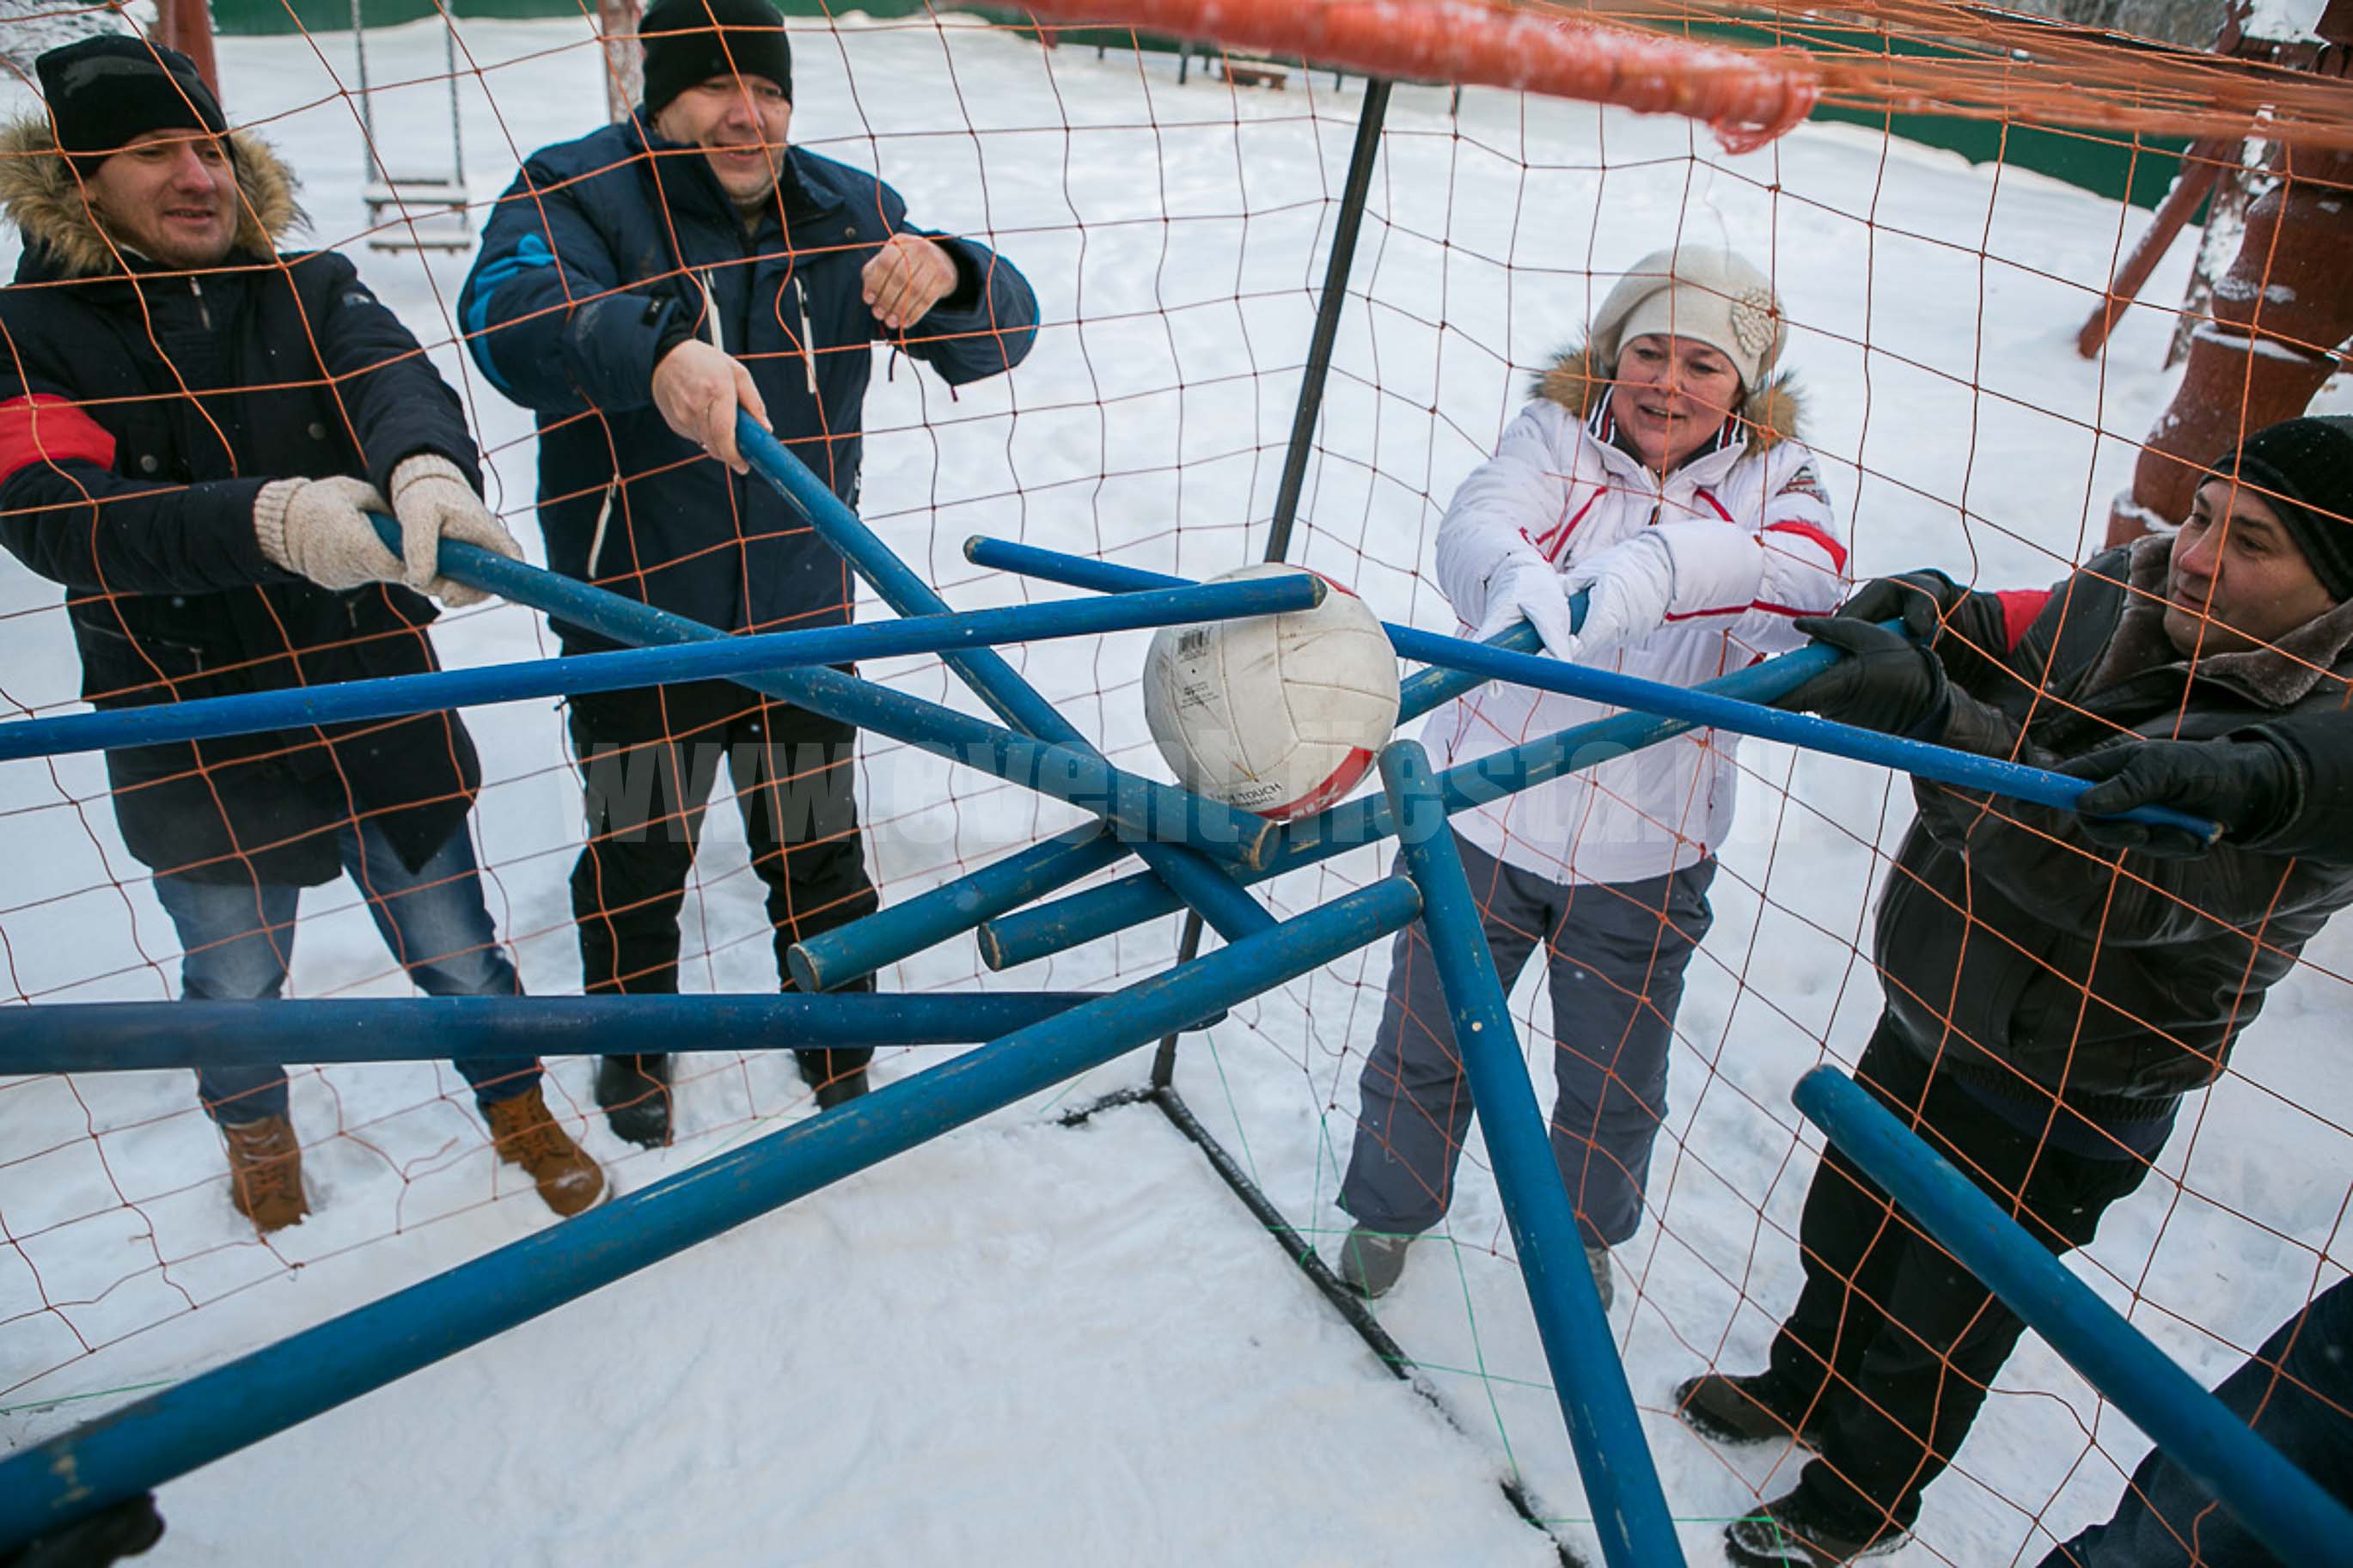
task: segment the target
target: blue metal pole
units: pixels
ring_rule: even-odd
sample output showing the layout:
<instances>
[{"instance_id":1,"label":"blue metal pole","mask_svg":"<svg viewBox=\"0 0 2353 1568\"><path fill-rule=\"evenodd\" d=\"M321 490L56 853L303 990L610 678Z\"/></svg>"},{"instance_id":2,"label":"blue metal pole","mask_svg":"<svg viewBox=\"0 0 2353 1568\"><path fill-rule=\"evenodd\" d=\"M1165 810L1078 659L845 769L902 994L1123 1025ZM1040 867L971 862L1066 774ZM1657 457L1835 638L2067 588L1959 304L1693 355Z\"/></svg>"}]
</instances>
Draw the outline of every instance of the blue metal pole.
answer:
<instances>
[{"instance_id":1,"label":"blue metal pole","mask_svg":"<svg viewBox=\"0 0 2353 1568\"><path fill-rule=\"evenodd\" d=\"M1782 711L1724 696L1710 685L1686 689L1542 657L1531 643L1521 648L1466 640L1385 622L1398 654L1454 673L1458 691L1489 679L1502 680L1762 738L1888 767L1963 788L1980 789L2061 810L2070 810L2092 783L2052 772L1859 728L1810 714ZM1187 581L978 536L966 542L965 554L976 563L1022 573L1074 586L1109 591L1165 587ZM2125 818L2200 833L2210 845L2221 837L2221 825L2153 805L2126 812ZM1583 620L1579 603L1573 621Z\"/></svg>"},{"instance_id":2,"label":"blue metal pole","mask_svg":"<svg viewBox=\"0 0 2353 1568\"><path fill-rule=\"evenodd\" d=\"M973 536L964 546L968 560L986 568L1008 571L1073 587L1119 594L1165 589L1192 581L985 536ZM1480 677L1451 668L1433 668L1416 672L1401 684L1398 726L1419 717L1482 682ZM1535 628L1523 621L1490 640L1485 646L1514 652L1537 653L1541 645ZM1382 623L1399 656L1422 660L1420 639L1435 636L1398 623ZM1572 627L1582 624L1588 595L1580 592L1569 599Z\"/></svg>"},{"instance_id":3,"label":"blue metal pole","mask_svg":"<svg viewBox=\"0 0 2353 1568\"><path fill-rule=\"evenodd\" d=\"M945 603L805 465L769 433L739 410L737 424L738 447L754 470L799 509L818 531L902 616L945 611ZM1134 850L1164 882L1229 941L1271 928L1273 918L1228 875L1181 843L1159 842L1139 838ZM947 654L946 660L979 697L1017 729L1046 741L1092 753L1093 750L1080 732L1002 658L989 649Z\"/></svg>"},{"instance_id":4,"label":"blue metal pole","mask_svg":"<svg viewBox=\"0 0 2353 1568\"><path fill-rule=\"evenodd\" d=\"M1474 1110L1481 1122L1525 1286L1606 1560L1614 1568L1666 1568L1684 1562L1655 1468L1584 1249L1582 1237L1519 1047L1506 999L1426 753L1409 740L1386 748L1379 763L1408 874L1422 896L1422 930L1430 945Z\"/></svg>"},{"instance_id":5,"label":"blue metal pole","mask_svg":"<svg viewBox=\"0 0 2353 1568\"><path fill-rule=\"evenodd\" d=\"M1108 817L1132 837L1182 841L1242 865L1255 864L1272 839L1273 824L1173 786L1121 772L1089 750L1052 744L824 667L741 677L737 683L808 710L892 737ZM626 644L667 646L722 639L724 634L706 626L463 542L444 540L439 552L439 573ZM386 516L374 519L388 547L398 548L396 525Z\"/></svg>"},{"instance_id":6,"label":"blue metal pole","mask_svg":"<svg viewBox=\"0 0 2353 1568\"><path fill-rule=\"evenodd\" d=\"M1456 813L1655 744L1696 727L1683 721L1631 711L1596 721L1451 768L1438 781L1449 813ZM1148 879L1129 878L984 923L977 931L981 956L991 968L1014 967L1167 913L1173 906ZM1379 839L1393 832L1386 801L1355 800L1286 827L1252 881L1281 875ZM1756 701L1771 701L1828 668L1841 654L1815 645L1708 682L1706 689Z\"/></svg>"},{"instance_id":7,"label":"blue metal pole","mask_svg":"<svg viewBox=\"0 0 2353 1568\"><path fill-rule=\"evenodd\" d=\"M1835 1068L1823 1065L1802 1076L1792 1093L1793 1103L1845 1154L2172 1458L2219 1499L2280 1562L2301 1564L2342 1562L2353 1535L2353 1513L2276 1451L2072 1273L2023 1227L1862 1088Z\"/></svg>"},{"instance_id":8,"label":"blue metal pole","mask_svg":"<svg viewBox=\"0 0 2353 1568\"><path fill-rule=\"evenodd\" d=\"M470 1056L631 1055L658 1036L680 1051L743 1051L849 1046L970 1044L987 1041L1096 998L1088 994L1001 991L837 996L789 994L380 998L55 1004L0 1008L0 1076L257 1065L427 1060Z\"/></svg>"},{"instance_id":9,"label":"blue metal pole","mask_svg":"<svg viewBox=\"0 0 2353 1568\"><path fill-rule=\"evenodd\" d=\"M2093 784L2048 770L1841 723L1814 714L1784 710L1721 695L1704 687L1683 688L1548 658L1507 652L1462 639L1430 637L1420 658L1486 679L1506 681L1868 763L1960 788L1980 790L2068 812ZM2221 825L2168 808L2145 805L2122 815L2126 818L2198 833L2211 845L2221 836Z\"/></svg>"},{"instance_id":10,"label":"blue metal pole","mask_svg":"<svg viewBox=\"0 0 2353 1568\"><path fill-rule=\"evenodd\" d=\"M1011 1034L992 1044L733 1150L420 1283L206 1373L0 1462L0 1552L131 1498L394 1381L896 1154L1104 1064L1166 1033L1304 973L1400 928L1419 912L1419 898L1403 879L1388 879L1193 963Z\"/></svg>"},{"instance_id":11,"label":"blue metal pole","mask_svg":"<svg viewBox=\"0 0 2353 1568\"><path fill-rule=\"evenodd\" d=\"M1203 598L1199 589L1113 599L1082 599L911 617L904 620L779 632L665 647L637 648L107 710L0 724L0 761L404 716L473 705L843 663L1005 642L1082 636L1308 609L1321 601L1326 589L1319 580L1303 576L1216 586L1271 590L1260 595Z\"/></svg>"},{"instance_id":12,"label":"blue metal pole","mask_svg":"<svg viewBox=\"0 0 2353 1568\"><path fill-rule=\"evenodd\" d=\"M797 984L813 993L849 984L1118 862L1129 851L1093 822L1003 858L970 874L796 944L788 950L787 963Z\"/></svg>"}]
</instances>

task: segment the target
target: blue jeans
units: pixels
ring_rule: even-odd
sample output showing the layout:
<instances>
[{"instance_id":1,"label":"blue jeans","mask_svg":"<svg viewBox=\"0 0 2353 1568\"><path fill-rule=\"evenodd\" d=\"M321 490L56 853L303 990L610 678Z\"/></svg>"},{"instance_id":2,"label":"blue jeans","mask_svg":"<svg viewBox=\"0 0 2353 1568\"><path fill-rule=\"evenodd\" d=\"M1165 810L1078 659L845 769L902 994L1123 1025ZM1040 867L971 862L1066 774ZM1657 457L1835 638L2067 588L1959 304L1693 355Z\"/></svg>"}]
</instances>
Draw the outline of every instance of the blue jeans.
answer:
<instances>
[{"instance_id":1,"label":"blue jeans","mask_svg":"<svg viewBox=\"0 0 2353 1568\"><path fill-rule=\"evenodd\" d=\"M2335 1284L2289 1321L2214 1391L2224 1405L2334 1497L2353 1505L2353 1279ZM2048 1555L2041 1568L2278 1568L2278 1562L2205 1487L2160 1451L2151 1451L2135 1471L2116 1515L2106 1523L2088 1529Z\"/></svg>"},{"instance_id":2,"label":"blue jeans","mask_svg":"<svg viewBox=\"0 0 2353 1568\"><path fill-rule=\"evenodd\" d=\"M497 936L486 907L469 834L460 828L424 868L410 873L379 829L346 825L338 835L339 855L388 947L420 989L432 995L520 995L521 983ZM217 883L159 874L153 884L182 942L183 999L248 1000L278 997L288 974L301 888L292 885ZM199 1068L198 1094L208 1113L223 1124L240 1124L288 1113L288 1081L280 1066L237 1065ZM526 1092L537 1085L541 1072L535 1057L458 1058L453 1064L473 1088L482 1107Z\"/></svg>"}]
</instances>

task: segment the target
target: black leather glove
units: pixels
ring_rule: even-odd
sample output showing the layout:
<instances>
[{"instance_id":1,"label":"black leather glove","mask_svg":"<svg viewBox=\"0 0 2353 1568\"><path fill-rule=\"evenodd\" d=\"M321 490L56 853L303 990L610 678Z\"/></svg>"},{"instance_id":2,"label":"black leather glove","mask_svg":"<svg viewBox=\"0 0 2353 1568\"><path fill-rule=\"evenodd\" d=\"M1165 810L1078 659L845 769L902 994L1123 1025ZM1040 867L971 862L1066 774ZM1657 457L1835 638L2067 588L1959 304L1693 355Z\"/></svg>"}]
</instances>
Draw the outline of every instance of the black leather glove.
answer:
<instances>
[{"instance_id":1,"label":"black leather glove","mask_svg":"<svg viewBox=\"0 0 2353 1568\"><path fill-rule=\"evenodd\" d=\"M0 1568L101 1568L124 1557L142 1555L164 1535L164 1521L155 1510L153 1494L148 1493L121 1502L84 1520L41 1535L12 1552L0 1552Z\"/></svg>"},{"instance_id":2,"label":"black leather glove","mask_svg":"<svg viewBox=\"0 0 2353 1568\"><path fill-rule=\"evenodd\" d=\"M1913 638L1924 644L1934 642L1947 616L1967 598L1969 593L1939 570L1926 569L1873 580L1861 586L1835 613L1838 618L1874 622L1900 619Z\"/></svg>"},{"instance_id":3,"label":"black leather glove","mask_svg":"<svg viewBox=\"0 0 2353 1568\"><path fill-rule=\"evenodd\" d=\"M2077 803L2085 836L2102 846L2175 858L2203 854L2212 846L2187 829L2116 819L2116 815L2141 805L2164 805L2221 823L2226 838L2238 843L2257 842L2293 815L2303 794L2298 772L2283 750L2264 740L2256 738L2198 742L2126 741L2066 762L2062 770L2073 776L2097 781Z\"/></svg>"},{"instance_id":4,"label":"black leather glove","mask_svg":"<svg viewBox=\"0 0 2353 1568\"><path fill-rule=\"evenodd\" d=\"M1943 667L1933 653L1909 637L1869 621L1841 616L1799 618L1793 625L1815 641L1841 650L1848 656L1776 702L1778 707L1814 712L1830 719L1891 734L1917 739L1936 739L1951 710L1951 694Z\"/></svg>"}]
</instances>

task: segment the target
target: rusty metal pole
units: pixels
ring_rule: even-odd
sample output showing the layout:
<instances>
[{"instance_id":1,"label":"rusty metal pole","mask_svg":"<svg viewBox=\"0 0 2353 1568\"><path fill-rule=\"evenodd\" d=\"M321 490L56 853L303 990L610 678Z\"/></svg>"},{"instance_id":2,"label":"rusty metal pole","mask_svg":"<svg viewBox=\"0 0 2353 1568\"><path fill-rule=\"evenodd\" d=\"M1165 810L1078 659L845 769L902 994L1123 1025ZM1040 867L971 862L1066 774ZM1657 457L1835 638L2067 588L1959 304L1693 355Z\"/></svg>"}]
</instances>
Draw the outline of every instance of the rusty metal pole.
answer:
<instances>
[{"instance_id":1,"label":"rusty metal pole","mask_svg":"<svg viewBox=\"0 0 2353 1568\"><path fill-rule=\"evenodd\" d=\"M158 42L190 57L204 81L216 97L220 94L208 0L157 0L157 25L152 36Z\"/></svg>"},{"instance_id":2,"label":"rusty metal pole","mask_svg":"<svg viewBox=\"0 0 2353 1568\"><path fill-rule=\"evenodd\" d=\"M2340 363L2335 350L2353 333L2353 274L2345 264L2353 252L2353 154L2286 147L2274 163L2280 184L2251 206L2237 259L2214 289L2212 321L2193 332L2182 380L2170 406L2147 439L2129 490L2112 510L2107 539L2112 546L2183 519L2210 464L2258 428L2299 415Z\"/></svg>"},{"instance_id":3,"label":"rusty metal pole","mask_svg":"<svg viewBox=\"0 0 2353 1568\"><path fill-rule=\"evenodd\" d=\"M2193 331L2182 382L2144 446L2131 487L2113 504L2106 542L2112 546L2182 521L2210 464L2263 426L2297 416L2342 363L2337 351L2353 335L2353 153L2283 144L2272 163L2279 184L2250 206L2237 258L2214 290L2212 321ZM2353 0L2331 0L2316 28L2326 44L2313 68L2342 78L2353 65Z\"/></svg>"},{"instance_id":4,"label":"rusty metal pole","mask_svg":"<svg viewBox=\"0 0 2353 1568\"><path fill-rule=\"evenodd\" d=\"M597 15L606 63L606 88L609 121L617 123L628 119L643 95L642 53L638 36L641 15L638 0L597 0Z\"/></svg>"},{"instance_id":5,"label":"rusty metal pole","mask_svg":"<svg viewBox=\"0 0 2353 1568\"><path fill-rule=\"evenodd\" d=\"M2139 294L2153 271L2213 186L2224 159L2236 163L2235 143L2202 137L2185 151L2180 173L2133 247L2116 269L2105 296L2079 332L2077 353L2085 359L2096 358L2117 321Z\"/></svg>"}]
</instances>

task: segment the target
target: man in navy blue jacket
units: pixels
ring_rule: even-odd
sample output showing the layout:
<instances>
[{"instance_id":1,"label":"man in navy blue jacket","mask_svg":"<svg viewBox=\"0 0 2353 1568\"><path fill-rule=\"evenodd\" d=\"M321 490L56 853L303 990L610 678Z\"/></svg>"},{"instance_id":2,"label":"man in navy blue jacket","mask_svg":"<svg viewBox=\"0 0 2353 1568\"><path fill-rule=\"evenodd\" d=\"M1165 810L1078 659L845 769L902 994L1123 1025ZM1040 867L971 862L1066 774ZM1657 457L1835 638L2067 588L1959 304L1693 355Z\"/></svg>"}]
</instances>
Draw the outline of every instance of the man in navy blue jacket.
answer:
<instances>
[{"instance_id":1,"label":"man in navy blue jacket","mask_svg":"<svg viewBox=\"0 0 2353 1568\"><path fill-rule=\"evenodd\" d=\"M871 175L786 144L793 100L788 40L769 0L660 0L644 16L646 99L631 121L534 153L500 202L460 300L473 356L496 386L538 416L540 521L554 570L733 633L846 623L853 602L846 566L784 499L748 475L733 437L738 408L774 432L849 504L858 500L863 402L876 341L888 341L958 384L1003 372L1026 356L1036 331L1036 298L1015 268L983 246L909 226L901 195ZM781 977L790 945L875 909L855 817L852 729L719 681L575 698L570 729L585 773L587 841L572 877L586 991L641 994L676 991L681 901L704 807L722 760L726 761L766 897ZM670 1136L667 1056L607 1058L596 1091L617 1134L653 1146ZM867 1050L800 1053L821 1107L862 1092ZM567 653L608 646L586 629L556 622Z\"/></svg>"}]
</instances>

